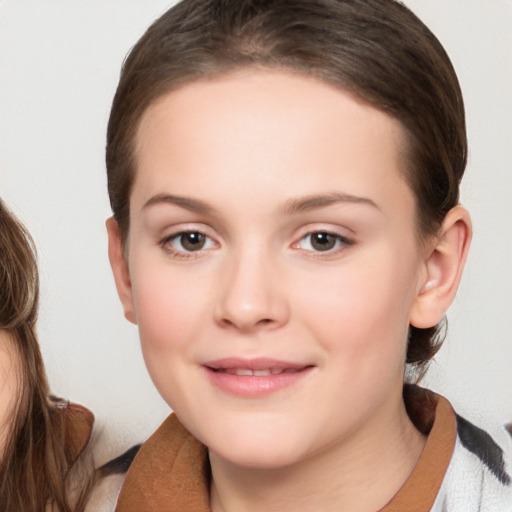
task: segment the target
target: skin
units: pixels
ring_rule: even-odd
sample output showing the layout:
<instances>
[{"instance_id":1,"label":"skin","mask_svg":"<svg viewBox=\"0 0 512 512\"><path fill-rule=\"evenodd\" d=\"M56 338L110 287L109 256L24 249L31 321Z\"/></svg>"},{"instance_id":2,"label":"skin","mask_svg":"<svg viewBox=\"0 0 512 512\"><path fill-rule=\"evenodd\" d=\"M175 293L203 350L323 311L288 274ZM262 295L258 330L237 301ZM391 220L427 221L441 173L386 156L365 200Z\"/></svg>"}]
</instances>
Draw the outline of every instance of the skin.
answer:
<instances>
[{"instance_id":1,"label":"skin","mask_svg":"<svg viewBox=\"0 0 512 512\"><path fill-rule=\"evenodd\" d=\"M191 433L208 446L212 469L211 506L213 511L290 510L376 511L386 504L412 472L426 441L409 420L401 397L408 326L436 325L454 296L467 250L471 230L466 211L458 207L448 215L439 238L420 245L416 225L415 198L402 176L404 136L400 123L348 93L312 79L279 72L245 70L213 80L189 84L161 98L148 108L140 123L136 143L136 177L130 201L130 227L125 260L117 226L111 218L108 223L111 262L126 317L138 325L145 362L156 387ZM265 357L308 366L302 377L286 388L261 396L237 396L213 385L204 363L228 357L246 358ZM186 250L182 232L201 232L206 238L201 250ZM310 233L330 233L328 250L319 250Z\"/></svg>"},{"instance_id":2,"label":"skin","mask_svg":"<svg viewBox=\"0 0 512 512\"><path fill-rule=\"evenodd\" d=\"M16 351L13 338L7 331L0 329L0 454L5 451L5 444L8 437L9 436L18 396L19 385L18 378L19 357Z\"/></svg>"}]
</instances>

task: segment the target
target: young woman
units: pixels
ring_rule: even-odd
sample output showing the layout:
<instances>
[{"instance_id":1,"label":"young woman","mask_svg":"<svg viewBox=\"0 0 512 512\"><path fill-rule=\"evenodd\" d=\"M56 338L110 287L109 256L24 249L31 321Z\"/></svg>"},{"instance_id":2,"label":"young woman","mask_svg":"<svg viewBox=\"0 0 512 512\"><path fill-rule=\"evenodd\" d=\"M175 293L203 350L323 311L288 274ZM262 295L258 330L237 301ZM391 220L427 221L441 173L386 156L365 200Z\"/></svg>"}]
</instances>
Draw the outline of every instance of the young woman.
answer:
<instances>
[{"instance_id":1,"label":"young woman","mask_svg":"<svg viewBox=\"0 0 512 512\"><path fill-rule=\"evenodd\" d=\"M38 308L38 276L34 245L27 231L6 207L0 200L0 397L2 406L0 412L0 510L12 512L40 512L46 510L56 512L83 511L87 490L87 482L93 482L88 473L89 466L80 457L90 437L94 416L83 407L65 402L50 395L40 350L35 332L35 324Z\"/></svg>"},{"instance_id":2,"label":"young woman","mask_svg":"<svg viewBox=\"0 0 512 512\"><path fill-rule=\"evenodd\" d=\"M393 0L184 0L151 25L126 60L112 108L107 139L108 186L114 217L107 222L110 258L126 318L138 325L146 365L155 385L174 412L140 451L125 478L116 510L273 511L503 511L512 509L512 442L503 427L489 434L456 415L446 399L403 381L407 369L418 381L442 342L442 322L459 284L471 237L470 215L459 203L459 186L466 164L467 147L462 96L453 67L438 40L407 8Z\"/></svg>"}]
</instances>

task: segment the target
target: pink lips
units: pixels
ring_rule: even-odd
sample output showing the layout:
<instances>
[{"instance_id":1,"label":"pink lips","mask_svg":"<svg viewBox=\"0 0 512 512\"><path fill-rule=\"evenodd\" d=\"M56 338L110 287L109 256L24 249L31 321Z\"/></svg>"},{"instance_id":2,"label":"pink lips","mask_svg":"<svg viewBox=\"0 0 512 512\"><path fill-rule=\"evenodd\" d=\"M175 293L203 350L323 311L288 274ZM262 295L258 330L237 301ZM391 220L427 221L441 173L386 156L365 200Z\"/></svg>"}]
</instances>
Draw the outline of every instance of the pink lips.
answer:
<instances>
[{"instance_id":1,"label":"pink lips","mask_svg":"<svg viewBox=\"0 0 512 512\"><path fill-rule=\"evenodd\" d=\"M290 362L280 361L266 358L250 359L227 358L208 362L203 365L212 384L225 392L239 396L248 397L259 397L271 394L292 385L301 379L312 370L313 366Z\"/></svg>"}]
</instances>

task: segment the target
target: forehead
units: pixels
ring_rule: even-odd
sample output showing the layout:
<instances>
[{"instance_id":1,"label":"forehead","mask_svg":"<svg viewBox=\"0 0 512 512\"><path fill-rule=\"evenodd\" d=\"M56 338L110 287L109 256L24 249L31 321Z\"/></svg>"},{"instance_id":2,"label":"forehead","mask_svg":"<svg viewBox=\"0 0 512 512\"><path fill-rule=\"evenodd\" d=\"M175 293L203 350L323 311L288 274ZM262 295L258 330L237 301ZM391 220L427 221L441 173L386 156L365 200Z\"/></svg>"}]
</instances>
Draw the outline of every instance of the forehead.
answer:
<instances>
[{"instance_id":1,"label":"forehead","mask_svg":"<svg viewBox=\"0 0 512 512\"><path fill-rule=\"evenodd\" d=\"M284 182L290 195L306 193L306 189L349 188L343 192L359 195L378 185L382 190L405 186L402 169L402 150L405 138L400 123L383 112L345 91L315 79L283 72L246 70L213 79L193 82L167 94L153 103L142 116L136 138L136 174L134 190L139 197L163 192L157 188L181 189L189 182L197 185L205 180L222 196L227 189L234 191L242 185L268 194L269 188L282 187Z\"/></svg>"},{"instance_id":2,"label":"forehead","mask_svg":"<svg viewBox=\"0 0 512 512\"><path fill-rule=\"evenodd\" d=\"M141 117L136 132L136 149L140 149L141 140L148 126L168 117L170 110L175 118L183 116L179 121L183 128L191 125L197 128L203 123L205 114L216 115L219 127L229 114L232 119L234 114L239 113L241 118L251 109L256 113L261 107L273 109L276 115L284 111L290 125L301 119L299 126L306 120L310 121L317 120L321 123L329 122L335 116L341 114L345 117L352 113L361 118L366 117L369 124L377 128L386 124L386 129L395 140L397 147L401 146L405 133L400 122L350 91L311 76L306 76L298 71L282 69L275 70L267 68L247 67L207 78L188 82L156 98L145 111ZM268 115L263 121L267 130L272 120ZM254 121L260 120L260 116L253 116Z\"/></svg>"}]
</instances>

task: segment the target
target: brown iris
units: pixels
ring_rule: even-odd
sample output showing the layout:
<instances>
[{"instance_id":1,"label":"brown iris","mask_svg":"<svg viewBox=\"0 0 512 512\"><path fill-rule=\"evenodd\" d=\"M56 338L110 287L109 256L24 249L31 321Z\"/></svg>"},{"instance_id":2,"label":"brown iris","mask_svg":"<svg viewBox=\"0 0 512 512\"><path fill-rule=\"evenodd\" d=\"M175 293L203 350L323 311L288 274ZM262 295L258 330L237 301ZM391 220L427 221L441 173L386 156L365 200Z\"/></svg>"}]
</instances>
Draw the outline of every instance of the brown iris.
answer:
<instances>
[{"instance_id":1,"label":"brown iris","mask_svg":"<svg viewBox=\"0 0 512 512\"><path fill-rule=\"evenodd\" d=\"M327 251L333 249L336 243L337 239L335 235L329 233L323 232L319 232L310 234L311 240L311 245L315 250L320 251Z\"/></svg>"},{"instance_id":2,"label":"brown iris","mask_svg":"<svg viewBox=\"0 0 512 512\"><path fill-rule=\"evenodd\" d=\"M187 232L183 233L179 236L179 240L183 248L188 251L196 251L201 250L204 246L206 241L206 237L204 234L197 232Z\"/></svg>"}]
</instances>

